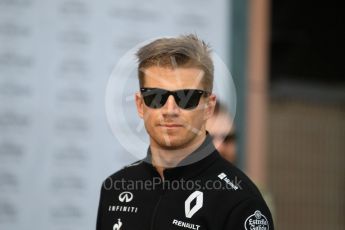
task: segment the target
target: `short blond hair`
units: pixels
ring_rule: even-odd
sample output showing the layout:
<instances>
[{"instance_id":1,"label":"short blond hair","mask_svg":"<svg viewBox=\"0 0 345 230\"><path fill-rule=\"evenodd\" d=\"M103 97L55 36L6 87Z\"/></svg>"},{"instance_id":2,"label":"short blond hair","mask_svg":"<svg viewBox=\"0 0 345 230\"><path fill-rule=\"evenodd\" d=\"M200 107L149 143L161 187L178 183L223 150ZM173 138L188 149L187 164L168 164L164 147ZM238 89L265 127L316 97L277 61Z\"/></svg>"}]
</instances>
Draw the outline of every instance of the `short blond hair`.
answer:
<instances>
[{"instance_id":1,"label":"short blond hair","mask_svg":"<svg viewBox=\"0 0 345 230\"><path fill-rule=\"evenodd\" d=\"M212 92L213 87L214 67L212 59L210 46L193 34L184 35L174 38L160 38L140 48L136 54L138 59L138 74L140 87L143 87L144 83L145 69L154 66L173 68L179 67L186 68L191 67L198 68L204 71L204 75L202 81L203 85L207 91Z\"/></svg>"}]
</instances>

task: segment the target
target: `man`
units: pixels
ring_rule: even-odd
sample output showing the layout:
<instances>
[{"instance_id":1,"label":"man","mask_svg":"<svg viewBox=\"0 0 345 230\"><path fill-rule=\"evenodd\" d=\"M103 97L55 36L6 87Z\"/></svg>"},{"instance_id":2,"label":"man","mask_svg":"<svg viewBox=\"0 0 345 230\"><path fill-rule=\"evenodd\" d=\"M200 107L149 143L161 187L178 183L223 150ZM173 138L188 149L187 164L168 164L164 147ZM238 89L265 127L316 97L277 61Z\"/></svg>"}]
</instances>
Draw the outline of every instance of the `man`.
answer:
<instances>
[{"instance_id":1,"label":"man","mask_svg":"<svg viewBox=\"0 0 345 230\"><path fill-rule=\"evenodd\" d=\"M236 152L235 131L231 117L224 104L219 101L217 101L214 111L213 116L207 120L206 124L206 128L212 137L215 146L222 157L228 161L236 165Z\"/></svg>"},{"instance_id":2,"label":"man","mask_svg":"<svg viewBox=\"0 0 345 230\"><path fill-rule=\"evenodd\" d=\"M107 178L104 182L101 191L97 221L97 230L115 229L119 230L184 229L200 230L205 229L273 229L271 214L255 185L239 170L221 158L205 128L206 120L212 116L216 100L216 96L212 93L214 69L209 47L194 35L188 35L175 38L164 38L156 40L141 48L137 53L139 64L138 69L140 92L136 93L135 98L138 114L144 121L145 126L150 138L150 144L145 158L126 167Z\"/></svg>"}]
</instances>

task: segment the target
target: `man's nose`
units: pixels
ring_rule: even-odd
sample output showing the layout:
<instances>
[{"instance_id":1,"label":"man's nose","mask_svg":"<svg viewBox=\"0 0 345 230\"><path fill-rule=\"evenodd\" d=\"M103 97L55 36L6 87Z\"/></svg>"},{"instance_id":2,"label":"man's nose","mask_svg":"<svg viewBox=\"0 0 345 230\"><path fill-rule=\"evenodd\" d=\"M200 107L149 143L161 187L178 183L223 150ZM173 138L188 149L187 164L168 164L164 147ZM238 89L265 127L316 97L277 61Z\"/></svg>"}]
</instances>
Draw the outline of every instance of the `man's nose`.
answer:
<instances>
[{"instance_id":1,"label":"man's nose","mask_svg":"<svg viewBox=\"0 0 345 230\"><path fill-rule=\"evenodd\" d=\"M168 100L167 98L166 104L163 106L162 110L163 108L163 114L177 114L179 112L179 108L175 101L174 97L172 96L174 95L169 95Z\"/></svg>"}]
</instances>

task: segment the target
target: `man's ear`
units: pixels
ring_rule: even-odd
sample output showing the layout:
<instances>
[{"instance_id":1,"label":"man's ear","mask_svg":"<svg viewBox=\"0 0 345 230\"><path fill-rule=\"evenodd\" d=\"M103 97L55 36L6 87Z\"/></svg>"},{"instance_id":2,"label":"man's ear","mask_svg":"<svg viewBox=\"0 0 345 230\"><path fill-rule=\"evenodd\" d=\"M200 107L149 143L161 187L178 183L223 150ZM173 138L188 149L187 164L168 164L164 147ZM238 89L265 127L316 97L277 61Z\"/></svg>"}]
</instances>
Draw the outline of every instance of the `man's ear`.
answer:
<instances>
[{"instance_id":1,"label":"man's ear","mask_svg":"<svg viewBox=\"0 0 345 230\"><path fill-rule=\"evenodd\" d=\"M140 92L136 92L135 95L135 100L138 114L142 119L143 117L143 108L144 106L142 98Z\"/></svg>"},{"instance_id":2,"label":"man's ear","mask_svg":"<svg viewBox=\"0 0 345 230\"><path fill-rule=\"evenodd\" d=\"M204 116L205 114L204 119L207 120L211 117L212 117L215 107L216 103L216 96L215 94L211 94L208 99L205 105Z\"/></svg>"}]
</instances>

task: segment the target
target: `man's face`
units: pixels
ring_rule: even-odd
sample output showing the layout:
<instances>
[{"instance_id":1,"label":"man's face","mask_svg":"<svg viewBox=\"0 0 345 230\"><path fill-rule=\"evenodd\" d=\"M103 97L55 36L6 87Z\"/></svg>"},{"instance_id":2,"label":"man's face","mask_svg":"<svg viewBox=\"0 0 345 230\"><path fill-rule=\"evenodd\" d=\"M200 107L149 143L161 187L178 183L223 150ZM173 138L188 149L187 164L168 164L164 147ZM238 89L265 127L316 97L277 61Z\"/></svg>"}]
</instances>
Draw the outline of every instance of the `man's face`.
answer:
<instances>
[{"instance_id":1,"label":"man's face","mask_svg":"<svg viewBox=\"0 0 345 230\"><path fill-rule=\"evenodd\" d=\"M145 128L150 136L151 147L157 147L167 149L180 149L189 147L196 143L205 136L205 121L212 115L216 99L214 94L207 97L202 96L197 107L189 110L180 108L176 103L171 94L162 108L151 108L144 104L142 95L138 92L136 95L136 103L139 116L144 119ZM205 90L201 82L203 75L203 71L197 68L173 68L153 66L145 69L144 83L143 87L148 88L159 88L171 91L183 89L198 89Z\"/></svg>"}]
</instances>

